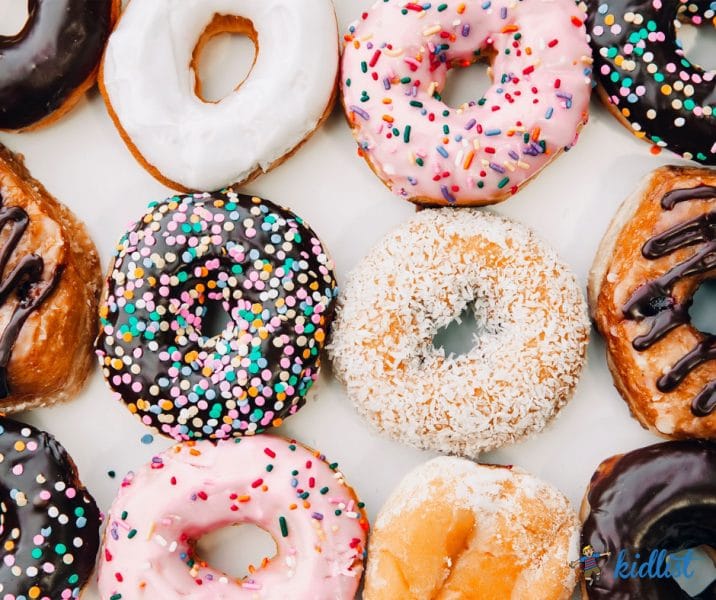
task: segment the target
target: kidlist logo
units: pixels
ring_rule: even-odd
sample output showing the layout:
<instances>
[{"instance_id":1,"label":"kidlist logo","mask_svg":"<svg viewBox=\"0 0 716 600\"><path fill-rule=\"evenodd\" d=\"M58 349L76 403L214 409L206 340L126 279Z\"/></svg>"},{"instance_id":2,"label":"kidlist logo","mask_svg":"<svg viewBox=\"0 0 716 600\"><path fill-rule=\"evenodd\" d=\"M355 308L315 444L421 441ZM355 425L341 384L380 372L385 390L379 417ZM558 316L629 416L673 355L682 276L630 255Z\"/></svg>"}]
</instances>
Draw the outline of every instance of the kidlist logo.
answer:
<instances>
[{"instance_id":1,"label":"kidlist logo","mask_svg":"<svg viewBox=\"0 0 716 600\"><path fill-rule=\"evenodd\" d=\"M693 550L688 550L675 555L663 549L653 549L648 554L636 552L633 556L623 549L618 553L613 569L614 576L622 580L639 578L664 579L675 577L688 579L694 576L695 572L692 566L696 559L693 554Z\"/></svg>"}]
</instances>

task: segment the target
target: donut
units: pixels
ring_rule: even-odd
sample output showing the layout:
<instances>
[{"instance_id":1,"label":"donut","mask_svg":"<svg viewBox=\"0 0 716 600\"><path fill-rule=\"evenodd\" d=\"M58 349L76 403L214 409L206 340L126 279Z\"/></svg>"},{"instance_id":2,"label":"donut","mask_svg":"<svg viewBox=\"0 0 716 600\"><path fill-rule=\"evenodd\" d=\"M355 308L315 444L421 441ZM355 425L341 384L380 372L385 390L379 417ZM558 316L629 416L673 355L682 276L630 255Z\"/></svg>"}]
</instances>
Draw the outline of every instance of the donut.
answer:
<instances>
[{"instance_id":1,"label":"donut","mask_svg":"<svg viewBox=\"0 0 716 600\"><path fill-rule=\"evenodd\" d=\"M716 444L702 440L681 440L660 443L609 458L601 463L592 477L582 504L582 545L591 545L599 551L611 551L612 558L601 570L601 576L590 586L583 585L583 598L591 600L642 598L652 600L687 600L691 598L671 577L624 577L623 568L619 567L618 555L623 552L623 561L629 564L628 572L634 563L648 563L651 554L663 551L669 554L703 545L715 547L716 541ZM716 593L716 582L693 598L704 600L713 600ZM655 560L652 568L663 571L665 564L658 567Z\"/></svg>"},{"instance_id":2,"label":"donut","mask_svg":"<svg viewBox=\"0 0 716 600\"><path fill-rule=\"evenodd\" d=\"M345 111L361 154L378 177L397 195L420 205L481 205L499 202L514 194L559 154L575 145L580 128L587 122L592 58L583 23L585 15L572 0L467 0L436 2L406 2L402 0L383 0L364 12L345 37L341 83ZM456 108L446 105L441 98L450 68L468 67L478 61L488 61L492 84L479 99Z\"/></svg>"},{"instance_id":3,"label":"donut","mask_svg":"<svg viewBox=\"0 0 716 600\"><path fill-rule=\"evenodd\" d=\"M31 177L21 158L0 145L0 245L0 413L10 413L48 405L71 398L83 387L94 363L93 342L97 329L97 309L101 284L101 274L97 252L82 222L65 206L52 197L39 182Z\"/></svg>"},{"instance_id":4,"label":"donut","mask_svg":"<svg viewBox=\"0 0 716 600\"><path fill-rule=\"evenodd\" d=\"M353 600L361 579L368 523L363 506L346 482L336 463L328 464L324 456L296 442L268 435L233 440L184 442L153 458L152 462L126 478L110 510L99 565L100 600L174 598L206 600L235 598ZM196 540L213 530L245 523L257 525L273 537L277 551L243 579L234 578L211 567L196 553Z\"/></svg>"},{"instance_id":5,"label":"donut","mask_svg":"<svg viewBox=\"0 0 716 600\"><path fill-rule=\"evenodd\" d=\"M587 0L589 14L587 24L595 59L595 73L600 97L611 113L637 137L674 152L688 159L711 165L716 164L716 142L713 135L716 125L716 71L705 69L688 60L676 35L676 20L700 25L714 19L715 8L712 0L658 0L651 2L636 0Z\"/></svg>"},{"instance_id":6,"label":"donut","mask_svg":"<svg viewBox=\"0 0 716 600\"><path fill-rule=\"evenodd\" d=\"M663 167L651 173L619 209L600 245L589 278L589 297L591 314L605 341L607 360L615 385L628 404L632 413L644 427L661 436L677 438L692 437L716 438L716 336L698 331L692 324L689 311L695 293L701 283L716 276L716 171L699 168Z\"/></svg>"},{"instance_id":7,"label":"donut","mask_svg":"<svg viewBox=\"0 0 716 600\"><path fill-rule=\"evenodd\" d=\"M105 44L120 11L121 0L27 0L28 19L21 31L13 36L0 36L0 131L28 131L51 124L73 108L90 88L94 85Z\"/></svg>"},{"instance_id":8,"label":"donut","mask_svg":"<svg viewBox=\"0 0 716 600\"><path fill-rule=\"evenodd\" d=\"M2 560L0 564L0 590L3 600L65 600L77 598L93 573L100 542L100 513L95 501L79 480L75 464L65 450L53 436L28 425L0 416L0 543L2 547Z\"/></svg>"},{"instance_id":9,"label":"donut","mask_svg":"<svg viewBox=\"0 0 716 600\"><path fill-rule=\"evenodd\" d=\"M102 371L110 387L144 423L177 440L253 435L277 425L304 405L308 391L318 375L321 355L337 292L332 263L316 234L297 215L272 203L228 189L220 192L178 196L150 204L149 211L125 233L116 246L100 309L100 332L96 345ZM211 322L221 315L227 320L222 329Z\"/></svg>"},{"instance_id":10,"label":"donut","mask_svg":"<svg viewBox=\"0 0 716 600\"><path fill-rule=\"evenodd\" d=\"M370 542L363 600L426 599L474 599L481 598L523 600L538 598L544 600L569 599L576 584L575 575L568 562L575 557L579 531L579 521L568 500L558 491L520 468L477 464L461 458L440 457L417 467L402 480L383 506L375 522Z\"/></svg>"},{"instance_id":11,"label":"donut","mask_svg":"<svg viewBox=\"0 0 716 600\"><path fill-rule=\"evenodd\" d=\"M589 331L586 303L574 276L562 261L524 225L474 209L455 210L444 208L423 211L384 238L351 273L343 287L329 348L334 371L360 413L379 430L414 447L470 456L506 445L544 428L571 396L584 364ZM464 310L473 311L478 327L473 347L463 355L448 354L432 344L438 330L459 319Z\"/></svg>"},{"instance_id":12,"label":"donut","mask_svg":"<svg viewBox=\"0 0 716 600\"><path fill-rule=\"evenodd\" d=\"M338 36L334 9L330 0L262 0L131 0L110 38L101 67L99 86L110 114L128 148L146 170L165 185L184 192L220 189L231 184L242 184L284 162L328 117L335 99L338 67ZM232 93L216 103L203 100L197 65L201 49L212 36L228 31L250 37L257 51L252 71Z\"/></svg>"}]
</instances>

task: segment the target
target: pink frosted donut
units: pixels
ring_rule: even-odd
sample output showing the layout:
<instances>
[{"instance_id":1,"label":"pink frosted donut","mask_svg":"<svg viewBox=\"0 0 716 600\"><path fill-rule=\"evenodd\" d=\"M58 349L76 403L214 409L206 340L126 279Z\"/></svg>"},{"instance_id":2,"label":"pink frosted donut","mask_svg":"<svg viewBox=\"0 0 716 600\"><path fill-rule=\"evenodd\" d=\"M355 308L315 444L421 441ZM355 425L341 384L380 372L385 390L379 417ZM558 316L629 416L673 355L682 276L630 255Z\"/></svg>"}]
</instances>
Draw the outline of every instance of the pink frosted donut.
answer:
<instances>
[{"instance_id":1,"label":"pink frosted donut","mask_svg":"<svg viewBox=\"0 0 716 600\"><path fill-rule=\"evenodd\" d=\"M111 509L100 558L99 589L102 600L148 600L182 598L197 600L237 599L353 600L361 578L368 525L363 508L335 464L327 464L323 456L293 441L269 435L226 441L183 442L154 458L150 464L125 479ZM242 581L214 569L196 556L195 541L210 531L240 523L253 523L274 536L278 554Z\"/></svg>"},{"instance_id":2,"label":"pink frosted donut","mask_svg":"<svg viewBox=\"0 0 716 600\"><path fill-rule=\"evenodd\" d=\"M344 106L361 154L393 192L416 203L432 205L481 205L499 202L515 192L563 150L572 147L580 129L587 121L592 59L583 22L585 13L571 0L457 0L425 2L377 1L346 34L341 76ZM489 60L493 83L480 99L452 109L440 100L449 68L467 66L479 60Z\"/></svg>"}]
</instances>

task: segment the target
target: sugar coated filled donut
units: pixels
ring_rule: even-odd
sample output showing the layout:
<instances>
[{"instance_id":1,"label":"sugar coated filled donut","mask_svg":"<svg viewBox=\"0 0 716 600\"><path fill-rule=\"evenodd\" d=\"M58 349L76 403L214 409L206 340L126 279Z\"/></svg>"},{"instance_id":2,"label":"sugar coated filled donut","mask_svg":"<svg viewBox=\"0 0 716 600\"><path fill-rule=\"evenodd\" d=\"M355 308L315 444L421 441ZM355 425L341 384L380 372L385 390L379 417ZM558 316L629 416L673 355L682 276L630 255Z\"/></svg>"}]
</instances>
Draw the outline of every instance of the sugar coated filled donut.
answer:
<instances>
[{"instance_id":1,"label":"sugar coated filled donut","mask_svg":"<svg viewBox=\"0 0 716 600\"><path fill-rule=\"evenodd\" d=\"M498 202L513 194L565 149L571 148L587 118L590 93L591 54L583 23L585 15L572 0L478 0L435 2L377 1L346 34L341 81L345 109L361 153L378 176L396 194L417 203L433 205L482 205ZM445 105L441 97L450 68L465 67L479 60L489 60L493 83L479 99L456 108Z\"/></svg>"},{"instance_id":2,"label":"sugar coated filled donut","mask_svg":"<svg viewBox=\"0 0 716 600\"><path fill-rule=\"evenodd\" d=\"M334 101L338 66L338 33L333 6L330 0L261 0L131 0L109 41L100 76L100 88L116 126L132 153L151 174L172 188L182 190L216 190L231 184L244 182L284 161L319 125L328 115ZM236 90L216 103L201 99L201 85L197 71L197 58L206 40L223 31L250 36L257 50L252 71Z\"/></svg>"},{"instance_id":3,"label":"sugar coated filled donut","mask_svg":"<svg viewBox=\"0 0 716 600\"><path fill-rule=\"evenodd\" d=\"M97 252L84 226L69 209L52 197L38 181L32 178L19 156L13 154L0 145L0 262L0 413L15 412L48 405L73 397L85 383L94 361L92 343L96 333L97 308L101 283L101 274Z\"/></svg>"},{"instance_id":4,"label":"sugar coated filled donut","mask_svg":"<svg viewBox=\"0 0 716 600\"><path fill-rule=\"evenodd\" d=\"M361 579L368 523L362 506L334 463L329 465L323 456L295 442L268 435L231 441L182 443L154 458L151 463L125 479L109 514L99 566L99 588L101 600L127 599L188 598L195 600L238 599L353 600ZM196 541L207 533L227 526L251 523L267 531L276 542L277 553L244 579L235 579L211 567L196 554Z\"/></svg>"},{"instance_id":5,"label":"sugar coated filled donut","mask_svg":"<svg viewBox=\"0 0 716 600\"><path fill-rule=\"evenodd\" d=\"M559 491L518 468L476 464L464 459L442 457L428 462L412 471L390 496L378 515L371 538L363 600L429 599L461 599L568 600L577 581L568 561L576 557L579 526L577 516L567 500Z\"/></svg>"},{"instance_id":6,"label":"sugar coated filled donut","mask_svg":"<svg viewBox=\"0 0 716 600\"><path fill-rule=\"evenodd\" d=\"M688 600L692 597L670 576L664 575L667 565L673 575L679 568L685 576L684 561L671 555L687 549L716 546L716 444L707 441L686 440L653 445L607 459L601 463L592 477L582 505L582 546L590 545L600 553L612 552L610 561L602 565L600 577L589 586L582 585L584 600L644 599L655 600ZM716 596L716 582L712 583L692 598L699 600L713 600ZM644 576L631 576L631 569L635 566L639 569L644 563L652 565ZM691 564L692 577L699 565Z\"/></svg>"},{"instance_id":7,"label":"sugar coated filled donut","mask_svg":"<svg viewBox=\"0 0 716 600\"><path fill-rule=\"evenodd\" d=\"M71 109L94 83L107 38L119 13L121 0L27 0L28 18L20 32L12 36L0 35L0 130L29 130L50 124Z\"/></svg>"},{"instance_id":8,"label":"sugar coated filled donut","mask_svg":"<svg viewBox=\"0 0 716 600\"><path fill-rule=\"evenodd\" d=\"M608 362L616 386L641 424L655 433L674 438L693 437L716 438L716 336L695 329L689 314L694 294L702 283L716 276L716 171L700 168L663 167L651 173L619 209L601 243L590 274L589 293L591 315L605 340Z\"/></svg>"},{"instance_id":9,"label":"sugar coated filled donut","mask_svg":"<svg viewBox=\"0 0 716 600\"><path fill-rule=\"evenodd\" d=\"M448 209L425 210L384 238L351 273L343 290L329 348L336 374L359 410L378 429L413 446L472 456L517 440L544 427L571 396L583 367L589 331L586 304L573 273L528 228L493 214L467 209L459 211ZM479 327L473 348L461 356L449 355L433 345L434 334L460 316L463 310L473 310Z\"/></svg>"},{"instance_id":10,"label":"sugar coated filled donut","mask_svg":"<svg viewBox=\"0 0 716 600\"><path fill-rule=\"evenodd\" d=\"M75 465L65 450L51 435L24 424L0 416L0 542L3 550L0 565L0 593L3 600L65 600L78 598L93 572L99 544L100 512L94 500L79 480Z\"/></svg>"},{"instance_id":11,"label":"sugar coated filled donut","mask_svg":"<svg viewBox=\"0 0 716 600\"><path fill-rule=\"evenodd\" d=\"M716 113L716 71L705 69L695 64L685 55L677 36L676 21L681 20L698 26L714 20L716 8L712 0L656 0L650 3L639 0L586 0L589 10L588 27L594 52L595 72L601 97L618 120L637 136L661 147L665 147L687 158L711 165L716 164Z\"/></svg>"},{"instance_id":12,"label":"sugar coated filled donut","mask_svg":"<svg viewBox=\"0 0 716 600\"><path fill-rule=\"evenodd\" d=\"M96 347L106 381L142 422L175 439L220 438L259 433L297 411L305 402L307 392L317 377L320 358L337 291L331 262L315 233L298 216L268 201L227 191L175 197L151 204L149 210L122 238L116 248L100 312L101 330ZM212 323L223 315L227 324Z\"/></svg>"}]
</instances>

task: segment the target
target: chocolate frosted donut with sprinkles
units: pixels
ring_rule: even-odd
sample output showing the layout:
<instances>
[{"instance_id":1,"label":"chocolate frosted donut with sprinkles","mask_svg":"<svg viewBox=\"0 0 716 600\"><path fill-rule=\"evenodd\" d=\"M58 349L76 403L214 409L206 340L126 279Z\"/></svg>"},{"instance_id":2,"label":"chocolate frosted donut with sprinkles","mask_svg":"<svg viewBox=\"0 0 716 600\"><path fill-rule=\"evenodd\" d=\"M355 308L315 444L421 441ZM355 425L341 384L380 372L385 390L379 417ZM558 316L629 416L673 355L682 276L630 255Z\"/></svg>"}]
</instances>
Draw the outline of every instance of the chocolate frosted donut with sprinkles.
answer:
<instances>
[{"instance_id":1,"label":"chocolate frosted donut with sprinkles","mask_svg":"<svg viewBox=\"0 0 716 600\"><path fill-rule=\"evenodd\" d=\"M3 549L0 564L0 596L5 600L66 600L79 597L93 571L99 546L100 512L94 500L78 479L76 467L64 448L50 434L0 416L0 545Z\"/></svg>"},{"instance_id":2,"label":"chocolate frosted donut with sprinkles","mask_svg":"<svg viewBox=\"0 0 716 600\"><path fill-rule=\"evenodd\" d=\"M144 423L175 439L224 438L256 434L277 425L304 405L308 391L318 375L321 350L332 315L336 289L332 263L316 234L295 214L261 198L242 195L228 189L220 192L178 196L150 204L149 211L123 236L117 246L100 310L101 330L96 345L102 371L111 388Z\"/></svg>"},{"instance_id":3,"label":"chocolate frosted donut with sprinkles","mask_svg":"<svg viewBox=\"0 0 716 600\"><path fill-rule=\"evenodd\" d=\"M588 117L592 60L581 9L571 0L472 0L437 2L411 2L388 0L375 2L350 29L345 38L341 83L345 110L360 152L380 179L396 194L415 203L429 205L482 205L500 202L516 192L564 150L572 147ZM442 100L449 70L484 60L488 62L492 84L479 99L452 108Z\"/></svg>"},{"instance_id":4,"label":"chocolate frosted donut with sprinkles","mask_svg":"<svg viewBox=\"0 0 716 600\"><path fill-rule=\"evenodd\" d=\"M587 23L595 58L595 72L601 97L614 115L638 137L690 159L709 165L716 165L716 117L713 112L716 105L716 71L705 69L691 62L685 54L676 35L676 20L699 26L714 20L716 4L711 0L651 0L587 0L589 11Z\"/></svg>"}]
</instances>

